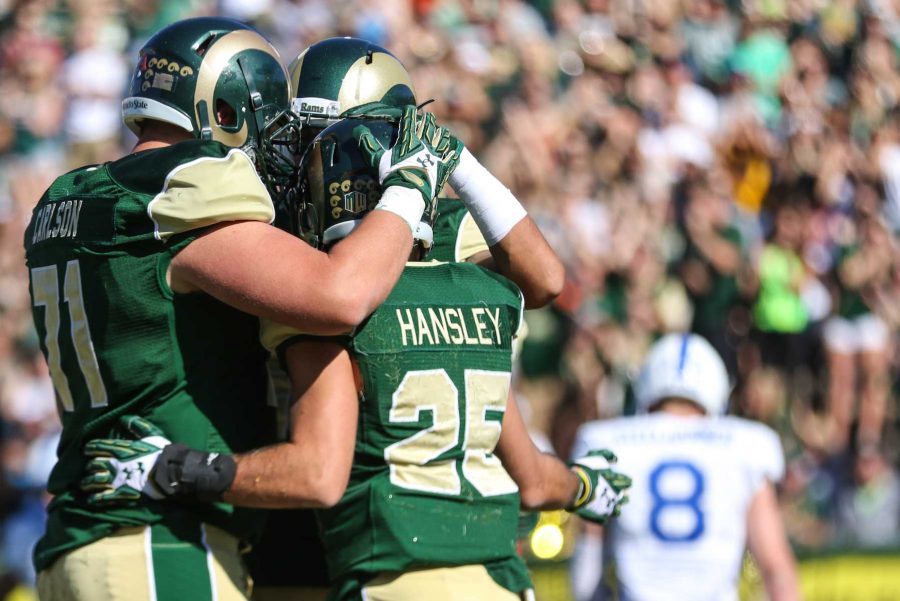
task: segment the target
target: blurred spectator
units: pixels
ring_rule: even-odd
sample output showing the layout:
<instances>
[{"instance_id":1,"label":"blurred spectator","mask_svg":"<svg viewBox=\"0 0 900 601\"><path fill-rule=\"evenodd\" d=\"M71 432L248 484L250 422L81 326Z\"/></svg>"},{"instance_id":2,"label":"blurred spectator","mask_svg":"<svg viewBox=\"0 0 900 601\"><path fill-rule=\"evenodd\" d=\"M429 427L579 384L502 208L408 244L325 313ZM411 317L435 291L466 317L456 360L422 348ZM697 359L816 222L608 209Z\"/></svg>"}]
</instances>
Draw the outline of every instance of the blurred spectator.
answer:
<instances>
[{"instance_id":1,"label":"blurred spectator","mask_svg":"<svg viewBox=\"0 0 900 601\"><path fill-rule=\"evenodd\" d=\"M736 337L742 301L738 283L738 272L744 262L741 233L734 221L734 209L728 197L713 189L709 183L701 181L688 186L684 223L688 246L680 267L680 275L691 296L694 312L692 330L710 342L723 359L732 378L737 376L737 358Z\"/></svg>"},{"instance_id":2,"label":"blurred spectator","mask_svg":"<svg viewBox=\"0 0 900 601\"><path fill-rule=\"evenodd\" d=\"M68 100L64 130L69 144L68 157L70 168L88 164L100 163L117 157L119 149L119 131L121 127L121 100L124 90L123 84L129 76L128 67L120 53L101 44L99 28L97 22L84 20L76 25L73 42L74 54L65 62L62 72L63 89Z\"/></svg>"},{"instance_id":3,"label":"blurred spectator","mask_svg":"<svg viewBox=\"0 0 900 601\"><path fill-rule=\"evenodd\" d=\"M900 513L896 510L900 504L900 474L878 444L863 443L850 455L847 478L835 489L833 519L836 539L839 543L852 548L884 548L894 546L900 535Z\"/></svg>"},{"instance_id":4,"label":"blurred spectator","mask_svg":"<svg viewBox=\"0 0 900 601\"><path fill-rule=\"evenodd\" d=\"M888 279L892 269L893 255L892 243L886 230L875 215L857 220L855 236L837 249L837 259L835 263L835 282L838 300L836 314L829 319L823 331L824 340L828 361L829 383L829 408L835 427L833 440L836 450L840 450L850 439L850 428L855 416L855 399L859 398L859 431L855 434L864 444L877 444L880 440L887 407L889 350L892 346L890 333L884 320L872 310L872 300L875 289ZM861 388L857 396L857 380Z\"/></svg>"},{"instance_id":5,"label":"blurred spectator","mask_svg":"<svg viewBox=\"0 0 900 601\"><path fill-rule=\"evenodd\" d=\"M755 270L758 287L757 297L753 307L753 318L758 337L758 344L763 364L779 367L791 373L798 367L807 364L808 347L805 335L809 322L809 316L801 296L807 277L806 269L800 255L803 232L804 208L788 200L775 207L772 233L756 260Z\"/></svg>"}]
</instances>

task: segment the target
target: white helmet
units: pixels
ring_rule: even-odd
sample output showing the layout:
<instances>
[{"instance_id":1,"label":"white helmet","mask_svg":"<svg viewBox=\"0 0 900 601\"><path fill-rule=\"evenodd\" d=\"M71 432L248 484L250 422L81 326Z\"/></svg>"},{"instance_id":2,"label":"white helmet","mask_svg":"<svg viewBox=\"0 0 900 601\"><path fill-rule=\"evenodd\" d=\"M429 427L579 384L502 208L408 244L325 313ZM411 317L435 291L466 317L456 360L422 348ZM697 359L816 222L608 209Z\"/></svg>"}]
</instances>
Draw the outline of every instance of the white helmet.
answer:
<instances>
[{"instance_id":1,"label":"white helmet","mask_svg":"<svg viewBox=\"0 0 900 601\"><path fill-rule=\"evenodd\" d=\"M645 361L635 387L637 409L639 413L645 413L655 404L666 397L680 397L694 402L704 409L708 415L720 415L726 411L730 387L728 375L724 364L718 353L704 338L695 334L667 334L652 347Z\"/></svg>"}]
</instances>

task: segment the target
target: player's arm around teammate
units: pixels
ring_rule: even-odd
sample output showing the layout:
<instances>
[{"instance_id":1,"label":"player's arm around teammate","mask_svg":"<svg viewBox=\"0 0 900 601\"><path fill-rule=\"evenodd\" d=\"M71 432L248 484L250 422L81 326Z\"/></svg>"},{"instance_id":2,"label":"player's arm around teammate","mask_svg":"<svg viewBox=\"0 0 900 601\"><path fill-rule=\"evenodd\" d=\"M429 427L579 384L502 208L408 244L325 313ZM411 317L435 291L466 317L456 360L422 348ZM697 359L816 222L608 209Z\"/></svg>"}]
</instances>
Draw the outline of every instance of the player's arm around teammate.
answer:
<instances>
[{"instance_id":1,"label":"player's arm around teammate","mask_svg":"<svg viewBox=\"0 0 900 601\"><path fill-rule=\"evenodd\" d=\"M298 341L287 347L284 356L292 387L291 424L287 441L231 456L197 450L180 443L172 444L161 430L138 416L126 415L120 419L120 427L138 440L100 439L90 441L84 449L90 460L81 488L89 494L88 502L94 506L115 505L139 499L142 494L158 500L167 498L210 502L223 501L241 506L264 508L323 507L334 505L344 492L352 462L358 411L358 401L349 354L343 347L331 341Z\"/></svg>"},{"instance_id":2,"label":"player's arm around teammate","mask_svg":"<svg viewBox=\"0 0 900 601\"><path fill-rule=\"evenodd\" d=\"M89 501L99 504L140 497L141 492L158 499L168 497L220 501L228 490L228 500L255 507L305 507L331 505L339 499L347 482L356 424L356 391L349 356L333 343L323 342L308 356L296 361L297 348L288 349L286 360L295 395L304 397L294 407L291 441L236 456L192 448L184 444L170 444L163 432L136 416L124 416L121 425L139 441L99 439L86 444L85 453L93 457L81 489L92 493ZM384 190L373 213L392 213L391 201L400 200L399 210L413 232L422 212L406 212L410 193L423 201L430 199L437 178L449 172L440 167L415 133L415 108L408 106L398 124L386 127L396 134L385 141L386 148L365 128L343 140L342 153L357 155L353 146L358 146L364 162L376 169ZM255 302L236 292L252 276L252 265L247 264L230 271L226 266L211 272L217 278L209 285L209 271L188 271L207 286L203 290L211 294L236 295L235 304ZM264 315L263 338L288 332L319 333L323 328L320 315L309 325L305 313L291 321L276 311ZM218 262L213 247L200 250L200 267ZM306 247L312 254L327 256L286 233L285 237ZM353 263L371 269L372 262L357 260L363 253L357 251ZM281 275L288 281L299 269L287 267ZM366 220L351 219L356 231L366 228ZM339 255L352 235L330 250ZM332 324L340 332L348 332L354 324ZM319 302L335 304L334 299L321 298ZM281 295L285 303L298 302ZM287 322L286 329L276 321Z\"/></svg>"},{"instance_id":3,"label":"player's arm around teammate","mask_svg":"<svg viewBox=\"0 0 900 601\"><path fill-rule=\"evenodd\" d=\"M358 399L350 357L346 349L335 342L298 342L285 350L285 366L291 381L293 399L297 399L291 409L291 424L288 441L236 457L236 477L224 497L226 501L238 505L272 508L305 507L325 507L335 505L344 492L353 458L353 443L356 436Z\"/></svg>"},{"instance_id":4,"label":"player's arm around teammate","mask_svg":"<svg viewBox=\"0 0 900 601\"><path fill-rule=\"evenodd\" d=\"M501 274L513 281L522 292L527 310L544 306L558 296L564 284L565 271L561 262L523 206L510 190L478 161L459 139L435 123L433 115L427 113L420 126L423 141L444 163L453 162L453 168L447 180L457 193L477 226L476 236L486 245L489 252L479 251L477 243L471 249L469 255L456 259L475 263Z\"/></svg>"},{"instance_id":5,"label":"player's arm around teammate","mask_svg":"<svg viewBox=\"0 0 900 601\"><path fill-rule=\"evenodd\" d=\"M377 210L372 211L350 235L327 254L315 250L292 235L260 222L230 222L211 229L180 252L172 261L168 274L173 290L179 293L201 291L245 312L296 327L306 332L320 334L333 334L346 331L359 323L385 299L399 276L412 245L412 232L426 208L433 201L434 175L421 187L396 185L387 188ZM414 128L415 110L410 105L404 113L400 127ZM419 143L396 160L408 160L413 152L428 154L427 149ZM362 255L368 257L365 263L357 259Z\"/></svg>"}]
</instances>

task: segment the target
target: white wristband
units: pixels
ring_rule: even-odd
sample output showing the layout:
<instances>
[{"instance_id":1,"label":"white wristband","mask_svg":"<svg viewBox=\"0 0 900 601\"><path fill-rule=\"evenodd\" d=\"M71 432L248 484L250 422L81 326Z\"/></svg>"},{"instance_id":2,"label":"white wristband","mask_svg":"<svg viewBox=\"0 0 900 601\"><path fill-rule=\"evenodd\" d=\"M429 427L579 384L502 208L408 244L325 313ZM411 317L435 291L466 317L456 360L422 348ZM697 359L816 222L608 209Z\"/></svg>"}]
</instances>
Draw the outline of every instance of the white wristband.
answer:
<instances>
[{"instance_id":1,"label":"white wristband","mask_svg":"<svg viewBox=\"0 0 900 601\"><path fill-rule=\"evenodd\" d=\"M374 210L383 210L391 212L399 216L409 225L411 232L415 234L417 226L420 222L425 209L425 202L419 191L401 186L388 186Z\"/></svg>"},{"instance_id":2,"label":"white wristband","mask_svg":"<svg viewBox=\"0 0 900 601\"><path fill-rule=\"evenodd\" d=\"M478 162L468 149L463 149L459 163L448 180L467 207L489 246L492 246L504 238L515 225L527 215L526 210L507 187Z\"/></svg>"}]
</instances>

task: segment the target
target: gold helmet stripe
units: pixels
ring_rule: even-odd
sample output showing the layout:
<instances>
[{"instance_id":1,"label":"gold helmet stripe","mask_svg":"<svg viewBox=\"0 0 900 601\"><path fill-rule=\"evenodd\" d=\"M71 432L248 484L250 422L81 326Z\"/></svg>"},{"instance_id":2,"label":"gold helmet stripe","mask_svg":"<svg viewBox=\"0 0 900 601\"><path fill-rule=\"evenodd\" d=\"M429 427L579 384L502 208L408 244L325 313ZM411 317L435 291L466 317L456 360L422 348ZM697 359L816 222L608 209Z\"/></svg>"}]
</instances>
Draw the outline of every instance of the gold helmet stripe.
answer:
<instances>
[{"instance_id":1,"label":"gold helmet stripe","mask_svg":"<svg viewBox=\"0 0 900 601\"><path fill-rule=\"evenodd\" d=\"M399 60L389 54L375 51L371 56L371 64L367 64L367 57L362 57L354 62L344 77L338 97L338 101L341 112L369 102L380 101L390 89L397 85L407 86L415 94L414 88L408 73Z\"/></svg>"},{"instance_id":2,"label":"gold helmet stripe","mask_svg":"<svg viewBox=\"0 0 900 601\"><path fill-rule=\"evenodd\" d=\"M255 31L247 30L237 30L228 33L215 41L210 47L201 64L198 75L194 98L195 114L197 110L197 104L204 99L210 113L208 120L213 132L213 139L229 146L238 147L245 143L247 138L247 119L250 115L246 115L242 127L238 132L230 133L223 131L216 122L215 115L214 94L216 85L222 72L232 57L239 52L250 49L265 52L274 58L287 76L277 50ZM203 122L198 112L196 116L196 123Z\"/></svg>"},{"instance_id":3,"label":"gold helmet stripe","mask_svg":"<svg viewBox=\"0 0 900 601\"><path fill-rule=\"evenodd\" d=\"M299 87L299 81L303 63L305 56L309 51L309 48L304 50L293 60L288 68L290 75L290 97L292 98L296 97L296 93Z\"/></svg>"}]
</instances>

